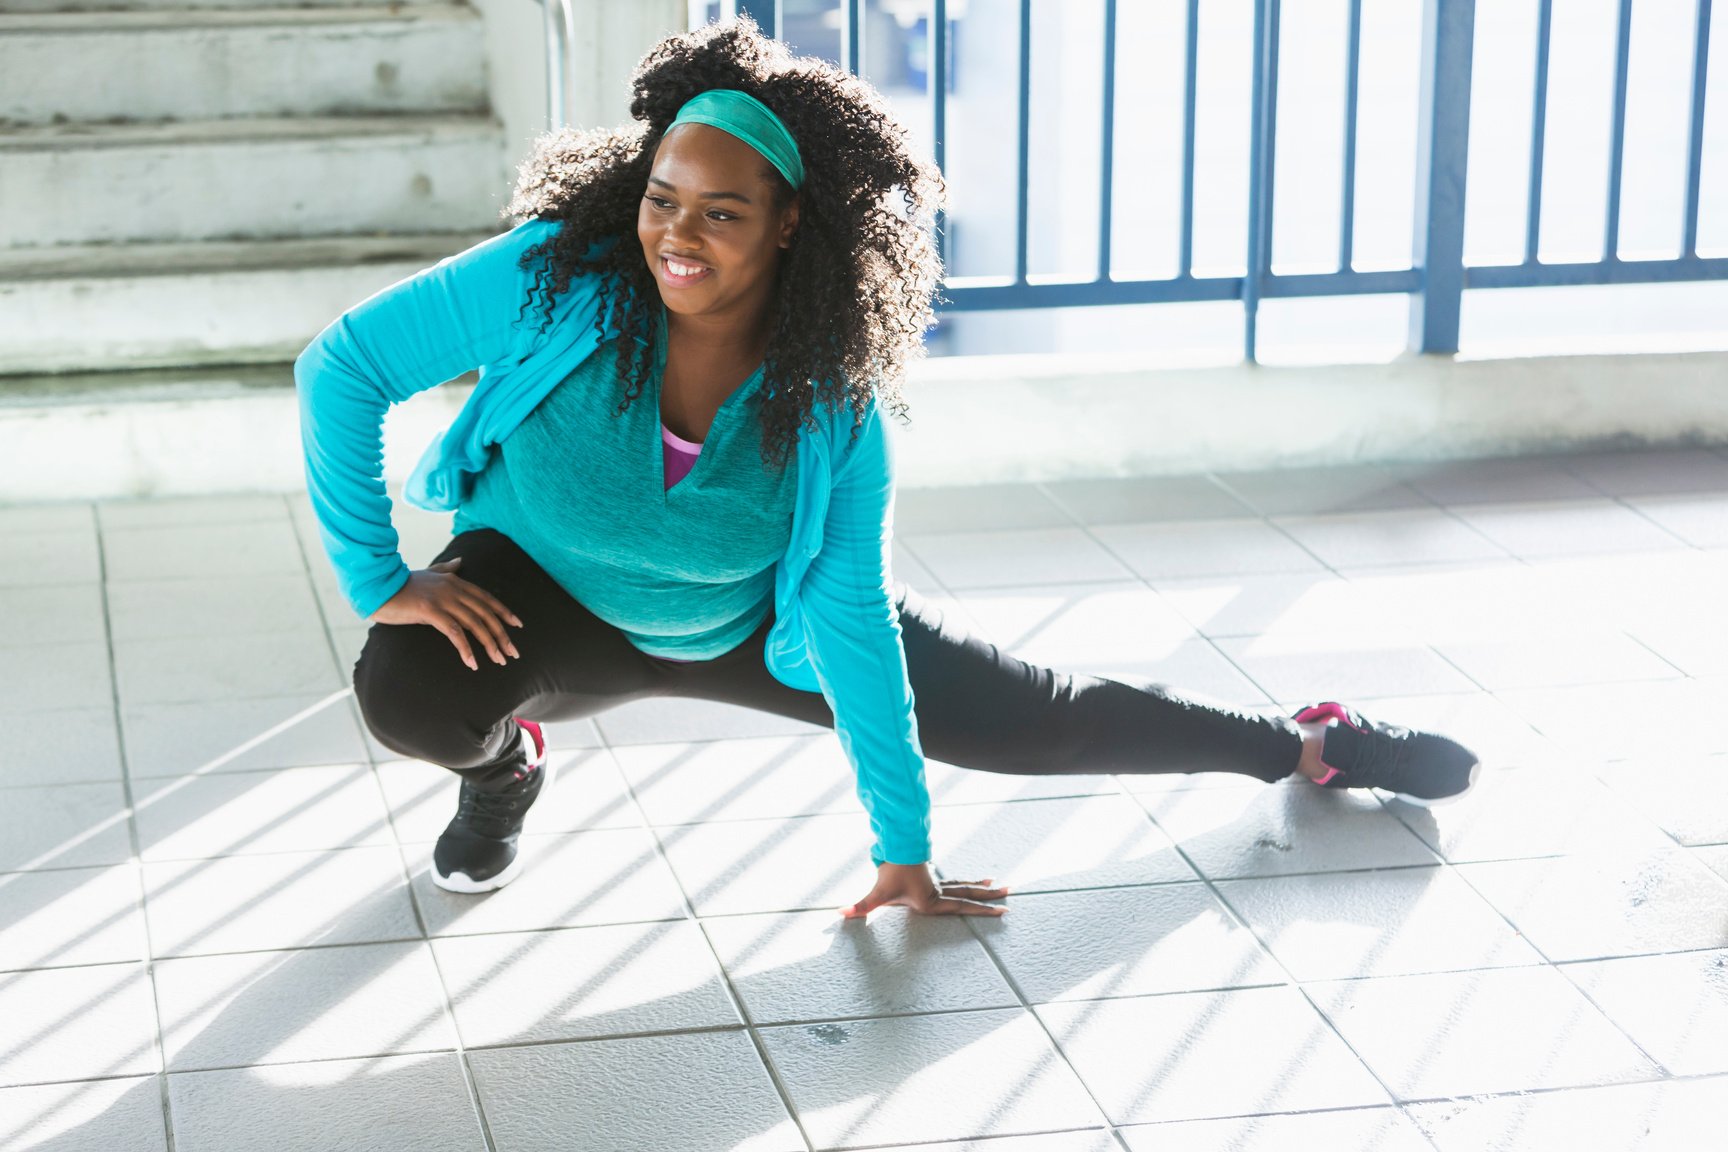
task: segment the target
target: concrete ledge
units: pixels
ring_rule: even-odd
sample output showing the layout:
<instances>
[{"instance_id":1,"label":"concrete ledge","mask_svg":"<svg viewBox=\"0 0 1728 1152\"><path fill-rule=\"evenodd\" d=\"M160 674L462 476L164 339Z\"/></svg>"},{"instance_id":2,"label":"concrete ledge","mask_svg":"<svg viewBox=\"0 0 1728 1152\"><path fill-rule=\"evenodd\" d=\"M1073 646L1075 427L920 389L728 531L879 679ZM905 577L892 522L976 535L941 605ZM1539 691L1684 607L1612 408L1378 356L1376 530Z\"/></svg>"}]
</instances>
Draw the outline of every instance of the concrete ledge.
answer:
<instances>
[{"instance_id":1,"label":"concrete ledge","mask_svg":"<svg viewBox=\"0 0 1728 1152\"><path fill-rule=\"evenodd\" d=\"M926 362L913 373L913 425L901 430L900 470L904 487L1478 458L1587 449L1728 443L1728 352L1464 361L1418 356L1383 365L1169 368L1065 357L980 357ZM297 489L302 485L297 406L286 366L0 380L0 502ZM458 383L421 395L392 411L386 426L386 470L391 479L404 479L423 447L455 415L469 389Z\"/></svg>"}]
</instances>

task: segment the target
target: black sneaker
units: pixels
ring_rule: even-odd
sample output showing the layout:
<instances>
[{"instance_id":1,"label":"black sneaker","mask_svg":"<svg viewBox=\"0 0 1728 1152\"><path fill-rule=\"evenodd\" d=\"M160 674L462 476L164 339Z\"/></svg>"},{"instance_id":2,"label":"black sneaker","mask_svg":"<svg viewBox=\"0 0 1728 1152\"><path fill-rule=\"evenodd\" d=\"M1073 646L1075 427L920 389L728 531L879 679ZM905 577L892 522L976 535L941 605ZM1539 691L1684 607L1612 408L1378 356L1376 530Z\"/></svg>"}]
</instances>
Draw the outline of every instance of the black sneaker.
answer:
<instances>
[{"instance_id":1,"label":"black sneaker","mask_svg":"<svg viewBox=\"0 0 1728 1152\"><path fill-rule=\"evenodd\" d=\"M431 873L434 883L445 890L461 893L483 893L503 887L519 875L523 863L517 852L519 838L528 809L533 805L550 775L543 734L538 723L517 719L535 749L533 757L504 791L484 793L465 780L461 787L458 812L436 842Z\"/></svg>"},{"instance_id":2,"label":"black sneaker","mask_svg":"<svg viewBox=\"0 0 1728 1152\"><path fill-rule=\"evenodd\" d=\"M1459 798L1473 786L1480 771L1480 761L1474 753L1452 739L1399 726L1368 721L1353 710L1335 702L1326 702L1299 709L1292 717L1299 723L1326 723L1321 765L1331 771L1315 782L1331 788L1370 788L1387 792L1404 801L1425 807Z\"/></svg>"}]
</instances>

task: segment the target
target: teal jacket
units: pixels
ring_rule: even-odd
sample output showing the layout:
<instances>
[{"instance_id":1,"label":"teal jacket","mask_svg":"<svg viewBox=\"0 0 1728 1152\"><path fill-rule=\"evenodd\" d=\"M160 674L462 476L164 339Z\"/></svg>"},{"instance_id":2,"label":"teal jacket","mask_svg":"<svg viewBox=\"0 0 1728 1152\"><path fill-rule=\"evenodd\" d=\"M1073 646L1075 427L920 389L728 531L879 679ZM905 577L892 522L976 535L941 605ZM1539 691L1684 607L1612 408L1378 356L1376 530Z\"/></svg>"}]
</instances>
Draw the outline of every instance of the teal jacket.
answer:
<instances>
[{"instance_id":1,"label":"teal jacket","mask_svg":"<svg viewBox=\"0 0 1728 1152\"><path fill-rule=\"evenodd\" d=\"M382 423L389 405L478 368L479 383L450 427L428 449L406 485L408 502L434 511L457 508L492 451L552 389L600 344L597 278L578 279L556 300L549 325L538 308L525 308L535 276L519 266L525 252L558 229L557 222L531 221L401 281L352 308L326 328L299 357L295 365L309 496L343 593L360 616L369 617L405 584L410 571L400 555L382 475ZM834 713L837 736L855 771L858 793L874 830L873 863L916 864L930 859L929 799L889 569L895 461L883 411L873 404L855 441L851 411L817 406L817 429L804 428L797 441L798 483L790 543L775 569L775 622L766 641L766 667L780 682L799 690L821 692Z\"/></svg>"}]
</instances>

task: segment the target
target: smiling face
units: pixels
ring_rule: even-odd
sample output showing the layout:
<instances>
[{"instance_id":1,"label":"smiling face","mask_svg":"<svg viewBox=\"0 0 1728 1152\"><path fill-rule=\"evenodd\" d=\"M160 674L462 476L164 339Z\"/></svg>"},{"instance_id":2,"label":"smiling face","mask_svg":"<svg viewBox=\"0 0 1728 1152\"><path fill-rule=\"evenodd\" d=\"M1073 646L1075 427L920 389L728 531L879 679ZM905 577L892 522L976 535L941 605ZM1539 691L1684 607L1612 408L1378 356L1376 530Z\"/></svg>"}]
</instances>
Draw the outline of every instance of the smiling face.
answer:
<instances>
[{"instance_id":1,"label":"smiling face","mask_svg":"<svg viewBox=\"0 0 1728 1152\"><path fill-rule=\"evenodd\" d=\"M670 131L660 143L639 209L638 234L643 253L669 314L737 325L739 331L755 331L767 317L782 248L789 247L799 219L797 198L777 209L771 167L754 148L723 130L700 124L683 124Z\"/></svg>"}]
</instances>

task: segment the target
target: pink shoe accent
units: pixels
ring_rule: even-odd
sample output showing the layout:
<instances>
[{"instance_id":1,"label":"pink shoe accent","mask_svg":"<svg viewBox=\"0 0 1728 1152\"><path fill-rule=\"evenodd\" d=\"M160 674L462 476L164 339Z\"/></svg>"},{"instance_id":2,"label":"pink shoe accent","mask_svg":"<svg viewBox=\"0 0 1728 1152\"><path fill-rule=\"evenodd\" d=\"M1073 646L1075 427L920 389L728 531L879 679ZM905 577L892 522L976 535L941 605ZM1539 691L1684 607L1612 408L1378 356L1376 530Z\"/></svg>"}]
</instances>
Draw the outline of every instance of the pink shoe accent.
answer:
<instances>
[{"instance_id":1,"label":"pink shoe accent","mask_svg":"<svg viewBox=\"0 0 1728 1152\"><path fill-rule=\"evenodd\" d=\"M1294 720L1299 723L1305 723L1325 721L1337 721L1359 731L1363 730L1361 726L1352 721L1346 708L1337 702L1324 702L1304 709L1294 716Z\"/></svg>"},{"instance_id":2,"label":"pink shoe accent","mask_svg":"<svg viewBox=\"0 0 1728 1152\"><path fill-rule=\"evenodd\" d=\"M1325 764L1322 760L1322 766L1327 768L1327 773L1323 777L1315 779L1311 778L1313 783L1317 785L1324 785L1340 774L1340 770Z\"/></svg>"},{"instance_id":3,"label":"pink shoe accent","mask_svg":"<svg viewBox=\"0 0 1728 1152\"><path fill-rule=\"evenodd\" d=\"M546 756L546 746L541 726L536 722L523 719L518 717L514 721L529 734L535 748L535 756L533 762L529 764L525 772L518 774L518 779L524 778L537 767L544 763Z\"/></svg>"}]
</instances>

